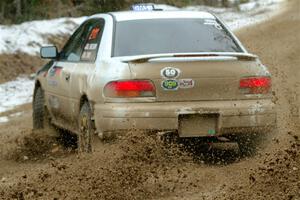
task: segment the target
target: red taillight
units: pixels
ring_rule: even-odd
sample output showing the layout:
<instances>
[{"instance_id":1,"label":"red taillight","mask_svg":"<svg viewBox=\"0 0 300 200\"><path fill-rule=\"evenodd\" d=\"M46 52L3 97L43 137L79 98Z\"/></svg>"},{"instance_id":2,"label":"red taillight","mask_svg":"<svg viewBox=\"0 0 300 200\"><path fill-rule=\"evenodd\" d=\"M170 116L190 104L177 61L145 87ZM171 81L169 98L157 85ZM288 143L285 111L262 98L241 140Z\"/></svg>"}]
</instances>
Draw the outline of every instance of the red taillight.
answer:
<instances>
[{"instance_id":1,"label":"red taillight","mask_svg":"<svg viewBox=\"0 0 300 200\"><path fill-rule=\"evenodd\" d=\"M242 78L240 81L240 89L242 89L244 93L251 94L264 94L268 93L271 87L271 78L269 77L248 77L246 78Z\"/></svg>"},{"instance_id":2,"label":"red taillight","mask_svg":"<svg viewBox=\"0 0 300 200\"><path fill-rule=\"evenodd\" d=\"M156 89L152 81L146 80L127 80L125 81L114 81L107 84L104 88L104 95L107 97L118 98L122 98L143 97L154 97Z\"/></svg>"}]
</instances>

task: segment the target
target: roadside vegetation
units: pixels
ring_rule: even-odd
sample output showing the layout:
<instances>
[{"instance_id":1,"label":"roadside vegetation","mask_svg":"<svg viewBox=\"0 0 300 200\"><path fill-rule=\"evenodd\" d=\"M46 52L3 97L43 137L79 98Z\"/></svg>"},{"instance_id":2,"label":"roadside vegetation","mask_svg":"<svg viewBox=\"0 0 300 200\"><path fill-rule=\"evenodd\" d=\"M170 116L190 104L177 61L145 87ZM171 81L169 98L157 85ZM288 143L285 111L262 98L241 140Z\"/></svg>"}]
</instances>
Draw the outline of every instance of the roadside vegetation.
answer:
<instances>
[{"instance_id":1,"label":"roadside vegetation","mask_svg":"<svg viewBox=\"0 0 300 200\"><path fill-rule=\"evenodd\" d=\"M237 7L240 3L244 3L250 0L0 0L0 24L13 24L20 23L25 21L47 19L62 17L76 17L84 15L90 15L96 13L111 11L121 10L125 10L129 9L131 4L138 3L150 3L167 4L180 7L190 5L206 5L220 7Z\"/></svg>"}]
</instances>

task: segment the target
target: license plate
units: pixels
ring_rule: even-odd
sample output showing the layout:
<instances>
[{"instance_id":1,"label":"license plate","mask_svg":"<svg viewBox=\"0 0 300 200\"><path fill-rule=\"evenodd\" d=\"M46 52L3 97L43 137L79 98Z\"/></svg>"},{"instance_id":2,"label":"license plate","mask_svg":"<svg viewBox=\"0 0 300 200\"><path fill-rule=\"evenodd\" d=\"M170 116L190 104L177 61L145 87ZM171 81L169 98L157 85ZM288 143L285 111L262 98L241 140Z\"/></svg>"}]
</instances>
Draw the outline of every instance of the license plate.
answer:
<instances>
[{"instance_id":1,"label":"license plate","mask_svg":"<svg viewBox=\"0 0 300 200\"><path fill-rule=\"evenodd\" d=\"M218 122L219 114L187 114L183 115L179 115L179 119L178 117L179 123L179 136L182 137L190 137L209 136L213 136L217 134L218 128Z\"/></svg>"}]
</instances>

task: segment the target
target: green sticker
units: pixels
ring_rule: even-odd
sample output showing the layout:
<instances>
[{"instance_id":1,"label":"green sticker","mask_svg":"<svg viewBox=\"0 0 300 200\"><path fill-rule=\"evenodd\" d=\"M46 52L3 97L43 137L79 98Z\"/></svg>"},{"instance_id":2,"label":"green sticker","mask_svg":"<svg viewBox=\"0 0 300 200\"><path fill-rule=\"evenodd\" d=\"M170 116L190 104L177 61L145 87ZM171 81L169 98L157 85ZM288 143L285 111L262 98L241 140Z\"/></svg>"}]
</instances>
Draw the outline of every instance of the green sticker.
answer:
<instances>
[{"instance_id":1,"label":"green sticker","mask_svg":"<svg viewBox=\"0 0 300 200\"><path fill-rule=\"evenodd\" d=\"M163 89L168 90L177 90L179 86L179 84L177 80L164 80L161 85Z\"/></svg>"},{"instance_id":2,"label":"green sticker","mask_svg":"<svg viewBox=\"0 0 300 200\"><path fill-rule=\"evenodd\" d=\"M217 132L213 129L209 129L208 132L209 135L215 135L216 133Z\"/></svg>"}]
</instances>

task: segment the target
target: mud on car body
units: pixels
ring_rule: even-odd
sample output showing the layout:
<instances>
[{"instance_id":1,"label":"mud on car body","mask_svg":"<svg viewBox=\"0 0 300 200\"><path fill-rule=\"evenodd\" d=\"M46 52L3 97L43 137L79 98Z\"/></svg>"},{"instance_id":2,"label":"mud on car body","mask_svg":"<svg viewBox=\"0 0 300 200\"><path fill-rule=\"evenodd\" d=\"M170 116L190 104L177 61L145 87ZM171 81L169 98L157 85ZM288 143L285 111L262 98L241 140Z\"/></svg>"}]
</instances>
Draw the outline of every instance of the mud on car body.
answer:
<instances>
[{"instance_id":1,"label":"mud on car body","mask_svg":"<svg viewBox=\"0 0 300 200\"><path fill-rule=\"evenodd\" d=\"M48 65L39 71L36 80L33 104L34 109L33 118L35 128L42 128L44 123L50 119L50 123L62 128L67 129L77 134L79 147L85 151L91 151L92 147L93 136L98 135L104 137L112 132L123 131L133 129L172 132L180 137L225 137L229 135L245 135L251 132L262 133L275 125L276 117L271 92L271 74L255 55L248 53L231 31L215 16L206 12L174 11L126 11L94 15L85 21L75 32L60 52L53 46L41 48L41 57L53 59Z\"/></svg>"}]
</instances>

